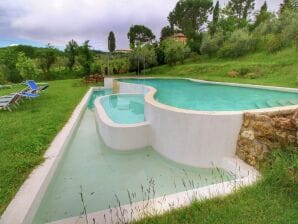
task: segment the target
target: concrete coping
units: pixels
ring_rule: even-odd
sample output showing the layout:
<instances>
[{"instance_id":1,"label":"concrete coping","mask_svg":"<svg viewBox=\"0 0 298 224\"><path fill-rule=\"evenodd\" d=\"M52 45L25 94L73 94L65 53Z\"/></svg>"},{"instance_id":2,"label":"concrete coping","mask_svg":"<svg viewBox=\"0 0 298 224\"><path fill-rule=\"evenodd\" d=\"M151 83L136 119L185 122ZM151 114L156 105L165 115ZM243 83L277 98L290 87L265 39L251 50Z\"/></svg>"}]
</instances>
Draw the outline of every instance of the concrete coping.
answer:
<instances>
[{"instance_id":1,"label":"concrete coping","mask_svg":"<svg viewBox=\"0 0 298 224\"><path fill-rule=\"evenodd\" d=\"M68 224L77 223L82 224L87 222L94 223L104 223L108 224L119 223L127 223L141 219L150 216L160 215L172 209L184 207L190 205L195 200L204 200L233 193L239 188L253 184L260 178L260 174L252 167L246 164L241 160L236 157L234 158L225 158L224 162L225 164L225 168L234 175L235 179L234 180L222 182L180 192L146 200L129 204L121 205L121 206L82 215L68 218L49 223L47 224Z\"/></svg>"},{"instance_id":2,"label":"concrete coping","mask_svg":"<svg viewBox=\"0 0 298 224\"><path fill-rule=\"evenodd\" d=\"M73 112L71 116L65 125L56 136L51 143L49 147L46 151L44 155L45 161L40 165L35 168L23 184L4 212L0 219L0 224L8 224L12 223L17 224L22 224L31 223L35 215L43 197L46 191L60 161L64 153L66 146L70 140L77 126L91 96L94 90L102 90L105 88L96 87L92 87L85 95L81 101L77 106Z\"/></svg>"},{"instance_id":3,"label":"concrete coping","mask_svg":"<svg viewBox=\"0 0 298 224\"><path fill-rule=\"evenodd\" d=\"M119 94L112 94L104 96L102 96L97 99L96 100L95 104L97 109L97 113L98 115L104 123L112 127L119 128L131 128L138 127L146 125L146 126L149 125L149 122L145 121L132 124L122 124L114 122L108 115L103 106L102 103L103 100L108 98L112 96L116 96L135 95L143 95L141 94L134 94L123 93Z\"/></svg>"}]
</instances>

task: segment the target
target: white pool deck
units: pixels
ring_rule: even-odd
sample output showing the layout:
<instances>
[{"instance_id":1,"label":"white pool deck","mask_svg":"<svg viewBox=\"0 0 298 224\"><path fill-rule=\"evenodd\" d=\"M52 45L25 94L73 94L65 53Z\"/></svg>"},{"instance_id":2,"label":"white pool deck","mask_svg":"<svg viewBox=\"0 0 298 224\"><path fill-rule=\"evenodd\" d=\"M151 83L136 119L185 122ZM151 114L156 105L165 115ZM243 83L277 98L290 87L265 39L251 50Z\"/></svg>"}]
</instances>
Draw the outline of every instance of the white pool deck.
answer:
<instances>
[{"instance_id":1,"label":"white pool deck","mask_svg":"<svg viewBox=\"0 0 298 224\"><path fill-rule=\"evenodd\" d=\"M234 142L226 144L232 148L228 149L227 154L221 154L221 159L216 161L217 165L235 174L236 178L235 180L212 185L153 199L149 201L134 203L131 205L127 205L109 210L102 211L58 221L53 223L59 224L78 223L86 223L86 217L92 224L94 218L97 223L112 223L116 220L121 223L141 218L147 215L152 215L159 214L170 209L190 204L193 199L203 199L231 193L238 187L251 184L257 180L259 175L256 170L234 156L235 149L231 146L235 146ZM93 91L99 88L91 88L84 97L73 113L71 117L64 127L55 138L49 148L44 155L45 159L44 163L35 169L24 183L1 217L0 224L24 224L31 223L50 182L53 175L69 141L78 124L90 97ZM208 164L198 159L200 163L194 162L197 160L186 155L192 152L180 154L181 158L177 158L177 154L172 158L168 151L164 150L165 145L156 140L157 136L162 136L170 142L179 137L172 133L167 136L163 136L171 127L162 128L157 122L168 119L168 123L178 122L184 129L189 127L190 121L184 126L184 118L195 116L199 117L197 125L206 127L214 125L218 125L220 132L215 132L215 137L219 135L223 135L227 133L227 129L235 127L237 129L230 134L235 137L241 126L243 112L211 112L189 111L168 106L159 103L154 100L153 96L156 90L151 87L147 87L145 99L146 103L145 107L146 115L152 114L148 122L157 124L151 129L154 130L154 135L150 137L150 143L155 147L159 148L159 152L163 155L176 161L191 165ZM277 90L294 92L298 92L298 89L237 84L225 84L223 85L234 85L255 88L260 88ZM284 110L298 108L298 105L266 109L253 110L257 112ZM220 122L222 115L227 117L236 116L235 121L233 126L228 126L224 123ZM144 94L144 86L139 85L133 89L122 86L121 93L140 93L135 90L141 88ZM210 136L206 134L202 140L193 144L207 144L204 146L210 146ZM191 139L190 135L193 131L197 131L194 124L181 138ZM105 79L105 87L111 88L113 79ZM193 149L191 145L183 145L183 148L189 148ZM166 110L171 111L168 113L161 112ZM219 124L214 124L214 117L217 123ZM210 118L208 122L203 120ZM111 122L109 126L114 126ZM153 145L152 141L157 141Z\"/></svg>"}]
</instances>

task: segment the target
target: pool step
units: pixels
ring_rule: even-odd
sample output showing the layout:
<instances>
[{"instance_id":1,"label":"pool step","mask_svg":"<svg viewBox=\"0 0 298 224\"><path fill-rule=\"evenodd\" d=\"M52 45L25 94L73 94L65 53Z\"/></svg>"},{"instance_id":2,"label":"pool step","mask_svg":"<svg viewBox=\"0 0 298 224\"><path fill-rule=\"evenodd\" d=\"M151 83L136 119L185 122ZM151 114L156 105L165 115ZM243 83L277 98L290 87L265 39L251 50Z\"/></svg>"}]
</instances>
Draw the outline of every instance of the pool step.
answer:
<instances>
[{"instance_id":1,"label":"pool step","mask_svg":"<svg viewBox=\"0 0 298 224\"><path fill-rule=\"evenodd\" d=\"M257 109L267 108L269 106L264 102L256 102L255 104Z\"/></svg>"},{"instance_id":2,"label":"pool step","mask_svg":"<svg viewBox=\"0 0 298 224\"><path fill-rule=\"evenodd\" d=\"M298 105L298 99L293 99L289 100L289 102L293 105Z\"/></svg>"},{"instance_id":3,"label":"pool step","mask_svg":"<svg viewBox=\"0 0 298 224\"><path fill-rule=\"evenodd\" d=\"M285 106L281 104L276 100L267 100L266 103L269 107L276 107Z\"/></svg>"}]
</instances>

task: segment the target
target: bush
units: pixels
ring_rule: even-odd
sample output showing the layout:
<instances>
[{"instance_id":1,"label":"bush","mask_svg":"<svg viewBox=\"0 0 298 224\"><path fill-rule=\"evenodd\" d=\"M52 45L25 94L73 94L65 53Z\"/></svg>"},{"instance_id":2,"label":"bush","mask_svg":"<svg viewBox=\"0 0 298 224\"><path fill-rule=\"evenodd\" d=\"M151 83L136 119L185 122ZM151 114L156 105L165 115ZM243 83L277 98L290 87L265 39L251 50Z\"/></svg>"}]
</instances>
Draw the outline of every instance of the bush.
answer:
<instances>
[{"instance_id":1,"label":"bush","mask_svg":"<svg viewBox=\"0 0 298 224\"><path fill-rule=\"evenodd\" d=\"M99 62L95 62L91 64L91 74L101 74L101 64Z\"/></svg>"},{"instance_id":2,"label":"bush","mask_svg":"<svg viewBox=\"0 0 298 224\"><path fill-rule=\"evenodd\" d=\"M200 50L203 55L207 55L210 57L215 55L220 49L224 41L224 36L222 33L218 33L213 37L212 37L209 35L208 34L204 35L202 43L201 48Z\"/></svg>"},{"instance_id":3,"label":"bush","mask_svg":"<svg viewBox=\"0 0 298 224\"><path fill-rule=\"evenodd\" d=\"M0 66L0 85L5 84L6 80L6 79L3 66Z\"/></svg>"},{"instance_id":4,"label":"bush","mask_svg":"<svg viewBox=\"0 0 298 224\"><path fill-rule=\"evenodd\" d=\"M21 52L22 53L19 53L17 58L16 67L20 74L24 79L37 79L39 76L39 72L33 60L27 57L26 57L25 53Z\"/></svg>"},{"instance_id":5,"label":"bush","mask_svg":"<svg viewBox=\"0 0 298 224\"><path fill-rule=\"evenodd\" d=\"M180 42L170 39L163 41L162 45L163 45L164 52L165 56L165 62L170 65L175 65L178 61L182 63L184 63L184 61L190 52L190 49L184 44Z\"/></svg>"},{"instance_id":6,"label":"bush","mask_svg":"<svg viewBox=\"0 0 298 224\"><path fill-rule=\"evenodd\" d=\"M255 49L255 47L256 43L254 41L252 37L247 30L238 30L234 31L230 37L224 44L219 53L221 57L239 57L244 55Z\"/></svg>"},{"instance_id":7,"label":"bush","mask_svg":"<svg viewBox=\"0 0 298 224\"><path fill-rule=\"evenodd\" d=\"M286 47L295 45L298 46L298 12L297 12L287 11L289 12L284 12L281 17L281 21L283 29L282 28L281 36L281 40L284 46Z\"/></svg>"},{"instance_id":8,"label":"bush","mask_svg":"<svg viewBox=\"0 0 298 224\"><path fill-rule=\"evenodd\" d=\"M266 36L265 40L266 40L265 44L266 48L266 51L270 53L274 53L281 50L284 47L283 42L280 37L280 36L274 34L270 34Z\"/></svg>"}]
</instances>

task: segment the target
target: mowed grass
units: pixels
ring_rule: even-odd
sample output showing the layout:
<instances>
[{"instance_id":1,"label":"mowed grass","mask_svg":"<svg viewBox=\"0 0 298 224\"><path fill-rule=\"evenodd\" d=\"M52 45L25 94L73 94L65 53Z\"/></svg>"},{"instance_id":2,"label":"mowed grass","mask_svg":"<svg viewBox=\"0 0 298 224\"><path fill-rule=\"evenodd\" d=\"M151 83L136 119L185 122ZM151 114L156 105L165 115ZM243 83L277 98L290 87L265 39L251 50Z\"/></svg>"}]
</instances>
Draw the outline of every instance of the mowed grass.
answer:
<instances>
[{"instance_id":1,"label":"mowed grass","mask_svg":"<svg viewBox=\"0 0 298 224\"><path fill-rule=\"evenodd\" d=\"M229 82L240 83L245 83L261 85L268 85L298 88L298 50L293 48L284 50L275 54L258 53L235 59L218 59L216 58L210 59L206 57L199 57L195 59L189 59L182 65L178 63L177 66L172 66L167 65L156 67L151 70L149 69L145 71L146 76L151 76L155 77L159 76L164 77L185 77L201 79L211 81ZM239 70L241 69L250 70L253 72L257 71L260 76L255 79L251 79L242 77L232 78L227 75L229 71L235 70Z\"/></svg>"},{"instance_id":2,"label":"mowed grass","mask_svg":"<svg viewBox=\"0 0 298 224\"><path fill-rule=\"evenodd\" d=\"M9 112L0 110L0 200L0 215L4 210L19 188L28 176L34 167L42 162L44 153L55 136L64 125L69 118L74 109L88 89L89 87L81 83L81 80L64 80L62 81L55 81L49 82L50 86L39 98L32 100L26 100L16 109L13 108L13 112ZM17 86L17 88L0 90L0 96L25 87L23 86Z\"/></svg>"},{"instance_id":3,"label":"mowed grass","mask_svg":"<svg viewBox=\"0 0 298 224\"><path fill-rule=\"evenodd\" d=\"M220 197L200 202L194 202L189 206L184 208L173 210L163 215L154 217L149 217L134 223L138 224L224 224L284 224L298 224L298 148L295 149L281 150L273 152L267 163L262 171L262 179L256 184L252 186L243 188L231 195L224 197Z\"/></svg>"}]
</instances>

